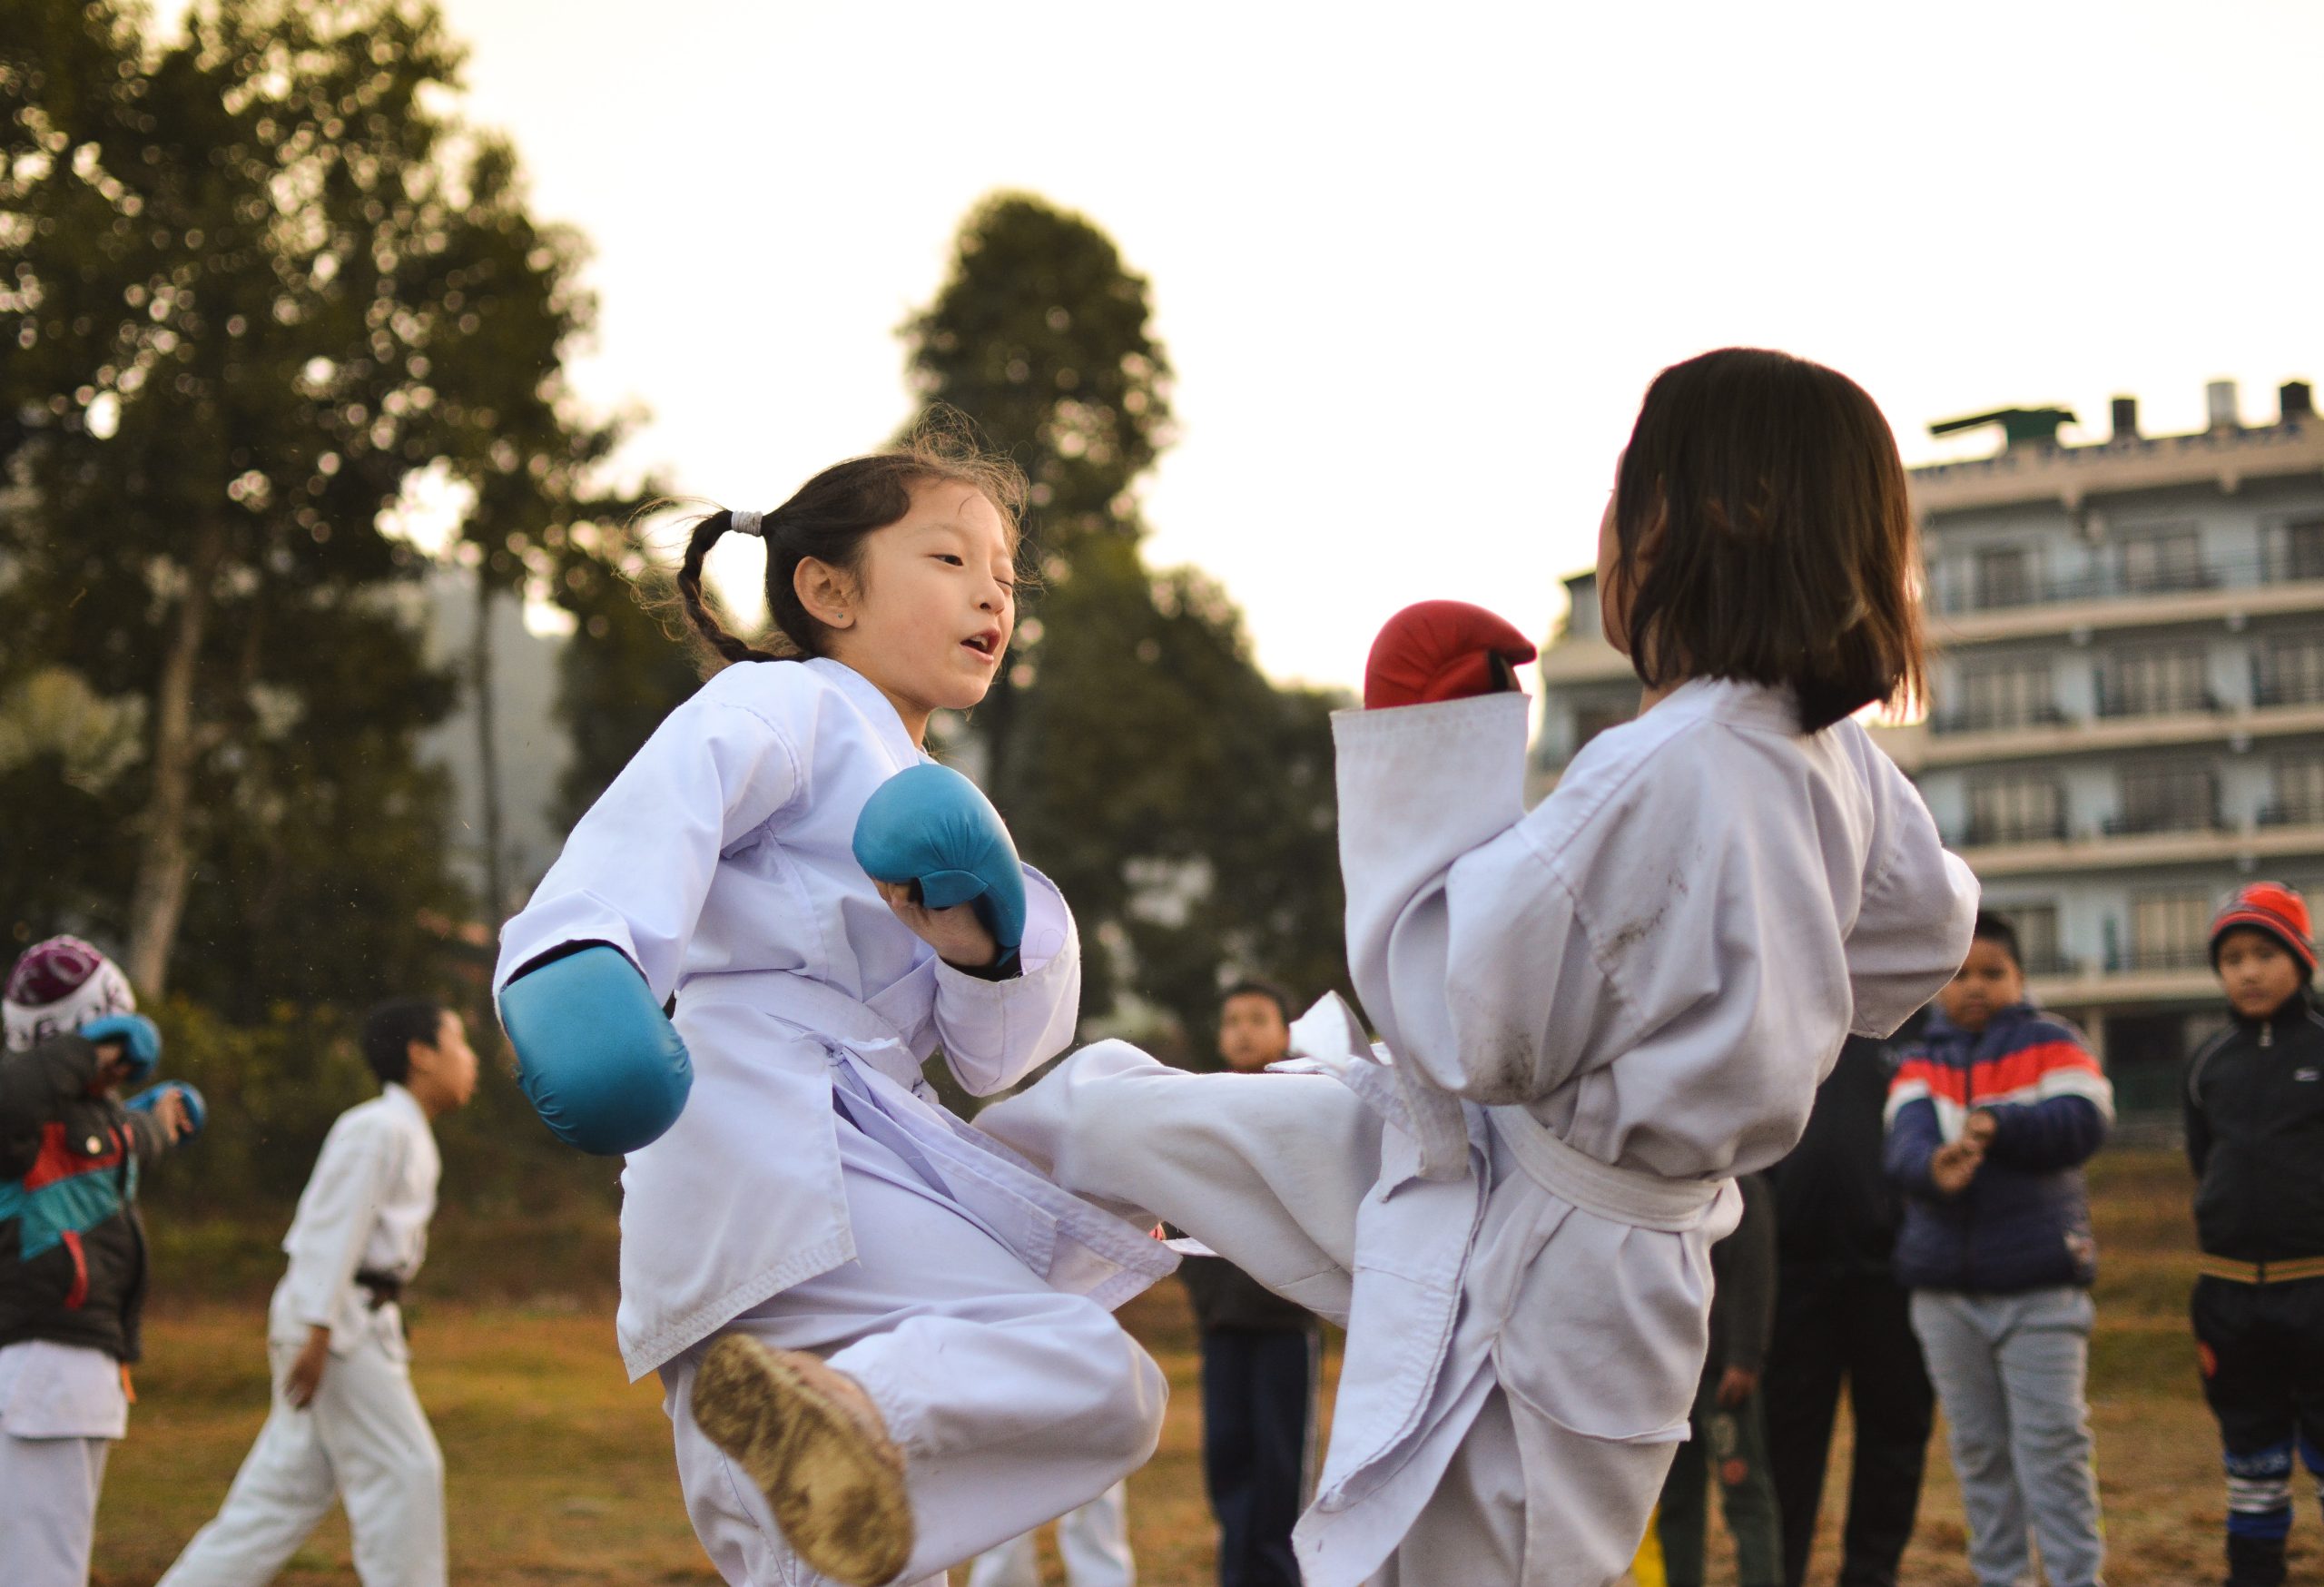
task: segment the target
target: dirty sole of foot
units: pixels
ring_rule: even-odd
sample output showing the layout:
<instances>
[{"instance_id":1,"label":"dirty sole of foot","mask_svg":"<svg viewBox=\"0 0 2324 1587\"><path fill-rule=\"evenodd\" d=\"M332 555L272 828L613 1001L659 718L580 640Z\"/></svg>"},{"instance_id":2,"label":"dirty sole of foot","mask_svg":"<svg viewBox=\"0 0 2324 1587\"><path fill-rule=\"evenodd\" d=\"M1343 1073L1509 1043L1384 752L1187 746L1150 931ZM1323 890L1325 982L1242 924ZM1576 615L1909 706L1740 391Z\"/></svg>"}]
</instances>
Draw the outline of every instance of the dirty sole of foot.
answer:
<instances>
[{"instance_id":1,"label":"dirty sole of foot","mask_svg":"<svg viewBox=\"0 0 2324 1587\"><path fill-rule=\"evenodd\" d=\"M911 1554L913 1530L899 1451L817 1382L821 1364L731 1335L712 1346L696 1375L691 1400L694 1419L706 1435L739 1464L765 1497L786 1542L807 1565L846 1587L882 1587L901 1573Z\"/></svg>"}]
</instances>

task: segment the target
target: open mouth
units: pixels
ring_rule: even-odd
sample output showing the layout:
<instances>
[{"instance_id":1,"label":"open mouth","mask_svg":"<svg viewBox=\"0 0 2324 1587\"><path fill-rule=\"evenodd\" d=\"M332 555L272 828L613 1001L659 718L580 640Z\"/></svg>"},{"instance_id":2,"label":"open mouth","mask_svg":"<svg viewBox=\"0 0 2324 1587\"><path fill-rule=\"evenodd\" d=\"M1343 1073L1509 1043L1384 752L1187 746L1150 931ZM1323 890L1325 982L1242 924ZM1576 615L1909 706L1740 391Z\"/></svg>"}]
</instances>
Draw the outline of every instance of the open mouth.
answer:
<instances>
[{"instance_id":1,"label":"open mouth","mask_svg":"<svg viewBox=\"0 0 2324 1587\"><path fill-rule=\"evenodd\" d=\"M988 631L966 638L961 642L963 646L989 660L996 658L1001 638L997 631Z\"/></svg>"}]
</instances>

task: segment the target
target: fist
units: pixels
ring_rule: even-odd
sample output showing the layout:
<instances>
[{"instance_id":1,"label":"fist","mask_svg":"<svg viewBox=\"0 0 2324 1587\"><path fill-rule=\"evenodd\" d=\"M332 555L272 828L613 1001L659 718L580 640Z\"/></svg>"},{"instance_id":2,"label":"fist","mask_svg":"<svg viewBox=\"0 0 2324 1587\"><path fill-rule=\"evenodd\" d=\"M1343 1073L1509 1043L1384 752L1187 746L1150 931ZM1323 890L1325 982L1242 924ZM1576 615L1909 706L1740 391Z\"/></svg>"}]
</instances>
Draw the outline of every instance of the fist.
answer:
<instances>
[{"instance_id":1,"label":"fist","mask_svg":"<svg viewBox=\"0 0 2324 1587\"><path fill-rule=\"evenodd\" d=\"M658 1138L679 1117L689 1093L692 1075L689 1052L636 967L612 945L596 943L529 971L508 982L498 999L502 1022L519 1062L519 1085L547 1126L561 1139L591 1154L613 1156L631 1152Z\"/></svg>"},{"instance_id":2,"label":"fist","mask_svg":"<svg viewBox=\"0 0 2324 1587\"><path fill-rule=\"evenodd\" d=\"M77 1034L100 1049L101 1054L108 1062L117 1060L122 1067L116 1079L137 1082L152 1073L162 1051L162 1038L153 1020L140 1014L127 1013L104 1016L80 1026Z\"/></svg>"},{"instance_id":3,"label":"fist","mask_svg":"<svg viewBox=\"0 0 2324 1587\"><path fill-rule=\"evenodd\" d=\"M1028 908L1022 866L1000 815L971 781L951 769L930 763L901 771L876 789L859 815L852 843L855 859L907 924L951 962L982 965L1022 943ZM970 906L996 949L975 960L960 960L924 927L960 906ZM905 912L905 904L921 911L922 919ZM952 941L952 950L976 945Z\"/></svg>"},{"instance_id":4,"label":"fist","mask_svg":"<svg viewBox=\"0 0 2324 1587\"><path fill-rule=\"evenodd\" d=\"M1517 688L1513 668L1531 661L1538 653L1533 644L1506 620L1482 607L1460 602L1438 600L1410 606L1392 616L1375 639L1366 665L1364 705L1373 709L1445 702Z\"/></svg>"},{"instance_id":5,"label":"fist","mask_svg":"<svg viewBox=\"0 0 2324 1587\"><path fill-rule=\"evenodd\" d=\"M164 1081L127 1099L124 1105L131 1110L151 1113L172 1143L199 1135L206 1123L206 1105L198 1089L182 1080Z\"/></svg>"}]
</instances>

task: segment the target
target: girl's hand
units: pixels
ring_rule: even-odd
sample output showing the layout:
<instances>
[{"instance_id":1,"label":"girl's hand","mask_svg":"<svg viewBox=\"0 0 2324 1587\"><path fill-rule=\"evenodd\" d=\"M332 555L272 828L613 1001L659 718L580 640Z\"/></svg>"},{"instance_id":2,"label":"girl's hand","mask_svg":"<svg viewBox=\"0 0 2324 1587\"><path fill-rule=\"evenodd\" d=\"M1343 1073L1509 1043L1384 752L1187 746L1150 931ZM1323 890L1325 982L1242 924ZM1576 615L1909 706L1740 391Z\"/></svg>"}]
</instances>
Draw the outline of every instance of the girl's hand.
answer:
<instances>
[{"instance_id":1,"label":"girl's hand","mask_svg":"<svg viewBox=\"0 0 2324 1587\"><path fill-rule=\"evenodd\" d=\"M962 970L983 970L994 964L1001 955L998 941L979 916L973 902L934 911L917 901L913 884L875 881L874 885L900 921L912 932L925 941L949 964Z\"/></svg>"}]
</instances>

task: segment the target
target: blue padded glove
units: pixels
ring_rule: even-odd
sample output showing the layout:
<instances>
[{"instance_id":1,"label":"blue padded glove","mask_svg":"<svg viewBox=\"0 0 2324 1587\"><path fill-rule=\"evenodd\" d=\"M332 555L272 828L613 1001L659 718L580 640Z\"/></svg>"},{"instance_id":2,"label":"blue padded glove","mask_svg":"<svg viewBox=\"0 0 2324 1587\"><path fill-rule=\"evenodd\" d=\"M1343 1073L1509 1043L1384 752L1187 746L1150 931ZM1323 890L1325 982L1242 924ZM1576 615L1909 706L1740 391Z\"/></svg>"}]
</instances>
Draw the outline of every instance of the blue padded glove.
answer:
<instances>
[{"instance_id":1,"label":"blue padded glove","mask_svg":"<svg viewBox=\"0 0 2324 1587\"><path fill-rule=\"evenodd\" d=\"M921 902L933 910L972 902L1005 957L1021 946L1028 910L1022 869L1011 839L997 811L971 781L950 768L930 764L909 768L883 783L865 803L855 828L852 849L860 865L874 880L893 884L918 883Z\"/></svg>"},{"instance_id":2,"label":"blue padded glove","mask_svg":"<svg viewBox=\"0 0 2324 1587\"><path fill-rule=\"evenodd\" d=\"M692 1073L687 1050L638 970L616 949L601 943L555 960L508 982L500 994L498 1010L519 1063L520 1087L551 1131L566 1143L596 1155L619 1155L642 1148L665 1133L681 1114L690 1089Z\"/></svg>"},{"instance_id":3,"label":"blue padded glove","mask_svg":"<svg viewBox=\"0 0 2324 1587\"><path fill-rule=\"evenodd\" d=\"M152 1087L127 1099L124 1105L129 1110L152 1113L164 1094L175 1093L180 1097L189 1127L182 1139L191 1139L201 1134L206 1124L206 1105L201 1092L190 1083L181 1080L169 1080Z\"/></svg>"},{"instance_id":4,"label":"blue padded glove","mask_svg":"<svg viewBox=\"0 0 2324 1587\"><path fill-rule=\"evenodd\" d=\"M141 1014L112 1014L81 1025L76 1034L94 1044L121 1043L131 1066L128 1078L132 1082L143 1080L155 1070L162 1049L162 1037L153 1021Z\"/></svg>"}]
</instances>

